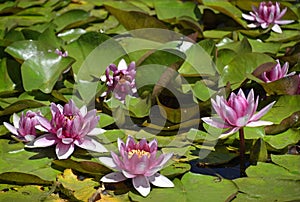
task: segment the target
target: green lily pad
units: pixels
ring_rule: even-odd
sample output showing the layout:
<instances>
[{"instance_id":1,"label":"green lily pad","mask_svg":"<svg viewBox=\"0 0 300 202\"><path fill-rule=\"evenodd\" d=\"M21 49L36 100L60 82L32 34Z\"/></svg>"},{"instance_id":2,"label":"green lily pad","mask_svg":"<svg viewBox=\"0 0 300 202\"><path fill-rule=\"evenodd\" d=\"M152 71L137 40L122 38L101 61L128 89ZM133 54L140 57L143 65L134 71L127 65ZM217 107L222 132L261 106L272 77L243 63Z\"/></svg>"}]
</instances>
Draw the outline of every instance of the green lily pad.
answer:
<instances>
[{"instance_id":1,"label":"green lily pad","mask_svg":"<svg viewBox=\"0 0 300 202\"><path fill-rule=\"evenodd\" d=\"M250 166L246 171L248 177L251 178L271 179L291 180L298 180L300 179L300 175L299 174L295 174L290 172L286 169L280 166L270 163L258 162L256 166Z\"/></svg>"},{"instance_id":2,"label":"green lily pad","mask_svg":"<svg viewBox=\"0 0 300 202\"><path fill-rule=\"evenodd\" d=\"M240 178L233 181L238 187L240 192L237 197L234 201L261 201L261 202L266 201L297 201L300 199L299 192L300 191L299 182L290 180L282 180L271 178L267 179L255 178ZM272 191L269 189L272 188Z\"/></svg>"},{"instance_id":3,"label":"green lily pad","mask_svg":"<svg viewBox=\"0 0 300 202\"><path fill-rule=\"evenodd\" d=\"M283 95L285 96L280 96L278 100L277 100L275 104L268 113L261 118L263 120L270 121L276 124L278 124L285 118L286 118L291 115L295 112L298 111L300 111L300 106L299 104L300 100L300 96L288 95Z\"/></svg>"},{"instance_id":4,"label":"green lily pad","mask_svg":"<svg viewBox=\"0 0 300 202\"><path fill-rule=\"evenodd\" d=\"M143 117L148 116L150 112L151 102L149 98L147 98L143 99L127 95L125 99L125 103L126 107L133 116L136 117L140 118Z\"/></svg>"},{"instance_id":5,"label":"green lily pad","mask_svg":"<svg viewBox=\"0 0 300 202\"><path fill-rule=\"evenodd\" d=\"M9 91L10 90L14 90L15 84L10 77L9 72L8 73L9 69L7 66L6 58L5 58L1 60L0 61L0 91L5 91L5 90Z\"/></svg>"},{"instance_id":6,"label":"green lily pad","mask_svg":"<svg viewBox=\"0 0 300 202\"><path fill-rule=\"evenodd\" d=\"M183 185L186 192L187 201L203 201L207 202L212 201L218 202L218 201L222 202L227 200L228 199L233 195L237 193L238 190L234 183L230 180L220 178L206 175L190 173L191 172L187 173L183 176L181 181ZM202 193L204 194L199 194Z\"/></svg>"},{"instance_id":7,"label":"green lily pad","mask_svg":"<svg viewBox=\"0 0 300 202\"><path fill-rule=\"evenodd\" d=\"M173 182L175 186L174 188L157 188L159 187L152 188L151 192L150 193L147 197L143 197L136 192L129 192L129 196L131 200L136 201L144 202L163 201L186 201L186 196L185 189L183 186L183 185L180 180L176 178Z\"/></svg>"},{"instance_id":8,"label":"green lily pad","mask_svg":"<svg viewBox=\"0 0 300 202\"><path fill-rule=\"evenodd\" d=\"M53 181L56 179L56 175L61 172L51 168L52 159L46 157L49 153L49 149L45 148L41 149L40 154L24 150L24 146L23 143L19 143L9 144L9 141L4 139L0 141L1 148L0 153L2 157L0 160L1 167L0 168L0 173L4 173L8 171L11 172L16 172L33 175L38 177L44 180ZM15 178L11 178L7 180L13 180L14 182Z\"/></svg>"},{"instance_id":9,"label":"green lily pad","mask_svg":"<svg viewBox=\"0 0 300 202\"><path fill-rule=\"evenodd\" d=\"M58 182L62 184L63 188L61 188L64 193L69 197L74 200L84 201L88 201L88 199L97 191L93 188L98 185L99 185L99 182L94 182L91 178L87 178L83 180L78 180L77 176L72 173L71 169L66 169L63 174L58 176Z\"/></svg>"},{"instance_id":10,"label":"green lily pad","mask_svg":"<svg viewBox=\"0 0 300 202\"><path fill-rule=\"evenodd\" d=\"M192 2L171 1L158 0L156 0L154 1L154 5L158 18L158 19L163 20L178 18L183 16L187 16L193 18L191 19L197 20L196 15L195 17L194 10L196 5Z\"/></svg>"},{"instance_id":11,"label":"green lily pad","mask_svg":"<svg viewBox=\"0 0 300 202\"><path fill-rule=\"evenodd\" d=\"M75 171L86 174L94 176L102 176L111 172L111 170L104 166L98 163L90 161L76 161L71 159L67 159L65 160L54 160L53 163L58 166L65 169L70 168Z\"/></svg>"},{"instance_id":12,"label":"green lily pad","mask_svg":"<svg viewBox=\"0 0 300 202\"><path fill-rule=\"evenodd\" d=\"M105 2L105 8L116 17L121 24L128 30L132 30L144 28L160 28L164 29L167 28L166 25L157 19L152 16L149 15L140 9L135 6L130 5L130 3L124 2Z\"/></svg>"},{"instance_id":13,"label":"green lily pad","mask_svg":"<svg viewBox=\"0 0 300 202\"><path fill-rule=\"evenodd\" d=\"M106 144L107 143L117 142L118 138L122 139L126 136L125 135L124 131L116 129L112 130L108 130L102 134L98 136L98 140L99 138L101 142Z\"/></svg>"},{"instance_id":14,"label":"green lily pad","mask_svg":"<svg viewBox=\"0 0 300 202\"><path fill-rule=\"evenodd\" d=\"M23 100L13 99L13 102L7 106L4 110L0 111L0 116L12 114L16 112L20 112L21 111L28 108L34 108L43 107L44 105L43 103L33 100Z\"/></svg>"},{"instance_id":15,"label":"green lily pad","mask_svg":"<svg viewBox=\"0 0 300 202\"><path fill-rule=\"evenodd\" d=\"M290 145L293 145L300 141L300 130L290 129L286 131L279 134L273 135L267 135L264 137L264 141L276 149L283 149Z\"/></svg>"},{"instance_id":16,"label":"green lily pad","mask_svg":"<svg viewBox=\"0 0 300 202\"><path fill-rule=\"evenodd\" d=\"M58 195L53 194L50 189L51 188L32 185L28 185L20 187L14 186L14 188L11 184L9 187L8 185L6 191L1 191L0 197L0 201L4 201L23 202L44 201L58 201L59 199Z\"/></svg>"},{"instance_id":17,"label":"green lily pad","mask_svg":"<svg viewBox=\"0 0 300 202\"><path fill-rule=\"evenodd\" d=\"M246 79L248 74L252 74L252 73L259 65L263 63L271 62L274 60L269 56L264 54L258 53L241 53L236 56L227 66L225 66L220 79L220 86L225 86L227 82L231 83L233 89L235 89L240 86L242 82Z\"/></svg>"},{"instance_id":18,"label":"green lily pad","mask_svg":"<svg viewBox=\"0 0 300 202\"><path fill-rule=\"evenodd\" d=\"M216 0L218 1L212 0L204 0L202 1L204 5L212 8L230 17L235 20L235 21L241 25L246 28L247 27L247 23L243 20L241 18L242 14L241 10L240 10L229 2L221 0Z\"/></svg>"},{"instance_id":19,"label":"green lily pad","mask_svg":"<svg viewBox=\"0 0 300 202\"><path fill-rule=\"evenodd\" d=\"M209 75L215 75L216 71L215 72L214 64L212 60L212 58L201 46L197 44L194 44L185 52L186 56L185 62L182 65L178 71L181 74L189 76L195 76L195 75L199 76L208 74ZM201 60L198 59L201 58Z\"/></svg>"},{"instance_id":20,"label":"green lily pad","mask_svg":"<svg viewBox=\"0 0 300 202\"><path fill-rule=\"evenodd\" d=\"M299 167L300 163L300 156L298 155L287 155L289 154L281 155L277 155L271 154L271 157L272 161L278 165L283 167L287 169L292 173L300 175Z\"/></svg>"},{"instance_id":21,"label":"green lily pad","mask_svg":"<svg viewBox=\"0 0 300 202\"><path fill-rule=\"evenodd\" d=\"M44 54L38 54L37 56L33 56L26 60L22 65L21 70L23 82L24 87L26 91L29 91L39 89L45 93L50 93L52 90L56 82L62 73L68 68L69 68L72 63L74 63L74 59L67 57L58 56L57 54L53 53L48 53Z\"/></svg>"},{"instance_id":22,"label":"green lily pad","mask_svg":"<svg viewBox=\"0 0 300 202\"><path fill-rule=\"evenodd\" d=\"M66 28L71 28L75 25L81 24L85 24L89 19L89 13L83 10L79 9L75 9L64 13L56 18L54 18L56 19L52 22L57 25L56 31L61 31Z\"/></svg>"},{"instance_id":23,"label":"green lily pad","mask_svg":"<svg viewBox=\"0 0 300 202\"><path fill-rule=\"evenodd\" d=\"M172 164L166 167L161 170L160 169L160 174L161 174L169 178L173 178L179 175L181 175L187 172L191 169L191 165L188 163L182 163L179 162Z\"/></svg>"},{"instance_id":24,"label":"green lily pad","mask_svg":"<svg viewBox=\"0 0 300 202\"><path fill-rule=\"evenodd\" d=\"M211 98L211 97L216 91L213 90L207 87L204 82L198 81L192 86L192 88L193 94L199 99L203 101L206 101Z\"/></svg>"}]
</instances>

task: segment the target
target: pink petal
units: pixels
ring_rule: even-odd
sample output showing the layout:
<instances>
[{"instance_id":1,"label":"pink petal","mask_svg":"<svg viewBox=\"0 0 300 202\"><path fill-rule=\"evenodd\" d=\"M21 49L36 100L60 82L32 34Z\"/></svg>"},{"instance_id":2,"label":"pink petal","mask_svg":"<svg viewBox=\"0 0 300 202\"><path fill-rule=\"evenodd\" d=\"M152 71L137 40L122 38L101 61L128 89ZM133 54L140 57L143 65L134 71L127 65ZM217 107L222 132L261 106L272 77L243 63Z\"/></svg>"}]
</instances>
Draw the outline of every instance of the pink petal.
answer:
<instances>
[{"instance_id":1,"label":"pink petal","mask_svg":"<svg viewBox=\"0 0 300 202\"><path fill-rule=\"evenodd\" d=\"M229 106L225 104L222 106L224 111L223 112L227 122L231 125L235 125L236 123L237 117L237 113Z\"/></svg>"},{"instance_id":2,"label":"pink petal","mask_svg":"<svg viewBox=\"0 0 300 202\"><path fill-rule=\"evenodd\" d=\"M140 160L136 165L135 163L135 168L133 172L136 174L144 174L149 168L149 162L148 157L147 155L143 155L139 160Z\"/></svg>"},{"instance_id":3,"label":"pink petal","mask_svg":"<svg viewBox=\"0 0 300 202\"><path fill-rule=\"evenodd\" d=\"M269 25L266 23L261 23L261 27L264 29L268 28Z\"/></svg>"},{"instance_id":4,"label":"pink petal","mask_svg":"<svg viewBox=\"0 0 300 202\"><path fill-rule=\"evenodd\" d=\"M254 121L247 124L246 126L250 127L254 127L263 126L271 125L274 123L269 121L265 121L259 120L261 121Z\"/></svg>"},{"instance_id":5,"label":"pink petal","mask_svg":"<svg viewBox=\"0 0 300 202\"><path fill-rule=\"evenodd\" d=\"M16 128L10 124L6 122L3 122L3 125L13 134L18 136L19 135Z\"/></svg>"},{"instance_id":6,"label":"pink petal","mask_svg":"<svg viewBox=\"0 0 300 202\"><path fill-rule=\"evenodd\" d=\"M100 157L98 158L101 163L108 167L113 169L120 170L118 166L115 164L114 160L110 157Z\"/></svg>"},{"instance_id":7,"label":"pink petal","mask_svg":"<svg viewBox=\"0 0 300 202\"><path fill-rule=\"evenodd\" d=\"M222 109L220 107L221 99L218 95L216 98L216 100L215 102L212 98L211 101L211 103L214 109L218 115L222 117L223 118L225 118L221 116L223 116L222 110L221 112Z\"/></svg>"},{"instance_id":8,"label":"pink petal","mask_svg":"<svg viewBox=\"0 0 300 202\"><path fill-rule=\"evenodd\" d=\"M124 170L122 170L123 175L127 178L134 178L138 175L132 174Z\"/></svg>"},{"instance_id":9,"label":"pink petal","mask_svg":"<svg viewBox=\"0 0 300 202\"><path fill-rule=\"evenodd\" d=\"M281 66L282 77L286 75L287 75L289 67L289 63L287 62L286 61L282 67ZM277 60L275 60L279 62L278 63L280 62Z\"/></svg>"},{"instance_id":10,"label":"pink petal","mask_svg":"<svg viewBox=\"0 0 300 202\"><path fill-rule=\"evenodd\" d=\"M63 138L61 139L62 143L66 144L70 144L73 143L74 139L73 141L73 138Z\"/></svg>"},{"instance_id":11,"label":"pink petal","mask_svg":"<svg viewBox=\"0 0 300 202\"><path fill-rule=\"evenodd\" d=\"M114 183L126 180L127 178L120 172L112 172L114 173L110 173L104 176L100 179L100 181L108 183Z\"/></svg>"},{"instance_id":12,"label":"pink petal","mask_svg":"<svg viewBox=\"0 0 300 202\"><path fill-rule=\"evenodd\" d=\"M102 133L106 132L106 130L99 128L95 128L93 129L89 132L88 133L87 135L91 136L95 136L100 134L104 134Z\"/></svg>"},{"instance_id":13,"label":"pink petal","mask_svg":"<svg viewBox=\"0 0 300 202\"><path fill-rule=\"evenodd\" d=\"M258 24L250 23L252 24L248 24L247 27L251 28L255 28L259 26L259 24Z\"/></svg>"},{"instance_id":14,"label":"pink petal","mask_svg":"<svg viewBox=\"0 0 300 202\"><path fill-rule=\"evenodd\" d=\"M37 119L40 125L48 131L50 131L52 127L49 121L50 120L48 120L45 118L41 116L37 116Z\"/></svg>"},{"instance_id":15,"label":"pink petal","mask_svg":"<svg viewBox=\"0 0 300 202\"><path fill-rule=\"evenodd\" d=\"M122 141L119 137L117 141L118 147L118 149L122 155L124 153L125 145L123 141Z\"/></svg>"},{"instance_id":16,"label":"pink petal","mask_svg":"<svg viewBox=\"0 0 300 202\"><path fill-rule=\"evenodd\" d=\"M157 165L149 170L145 173L145 176L151 176L153 175L163 168L167 162L171 159L173 155L172 153L167 153L169 154L163 154L158 158L162 158L161 162Z\"/></svg>"},{"instance_id":17,"label":"pink petal","mask_svg":"<svg viewBox=\"0 0 300 202\"><path fill-rule=\"evenodd\" d=\"M15 113L13 115L13 124L15 128L19 128L20 117Z\"/></svg>"},{"instance_id":18,"label":"pink petal","mask_svg":"<svg viewBox=\"0 0 300 202\"><path fill-rule=\"evenodd\" d=\"M275 103L277 101L275 101L266 106L257 113L252 116L249 121L249 122L256 121L258 120L270 110Z\"/></svg>"},{"instance_id":19,"label":"pink petal","mask_svg":"<svg viewBox=\"0 0 300 202\"><path fill-rule=\"evenodd\" d=\"M287 7L283 9L279 14L279 15L276 16L276 20L278 20L284 16L287 10ZM278 4L278 6L279 6L279 5ZM280 12L280 9L279 10Z\"/></svg>"},{"instance_id":20,"label":"pink petal","mask_svg":"<svg viewBox=\"0 0 300 202\"><path fill-rule=\"evenodd\" d=\"M159 174L160 173L157 173L149 177L148 178L151 184L152 184L159 187L174 187L174 186L173 182L168 179L168 178L164 176Z\"/></svg>"},{"instance_id":21,"label":"pink petal","mask_svg":"<svg viewBox=\"0 0 300 202\"><path fill-rule=\"evenodd\" d=\"M67 159L74 151L74 144L64 144L59 142L56 146L56 152L58 159Z\"/></svg>"},{"instance_id":22,"label":"pink petal","mask_svg":"<svg viewBox=\"0 0 300 202\"><path fill-rule=\"evenodd\" d=\"M132 148L130 149L135 148L136 143L135 142L135 141L132 136L128 136L126 143L126 148Z\"/></svg>"},{"instance_id":23,"label":"pink petal","mask_svg":"<svg viewBox=\"0 0 300 202\"><path fill-rule=\"evenodd\" d=\"M203 121L209 125L217 128L228 128L232 126L228 125L225 121L220 118L210 117L206 117L202 118Z\"/></svg>"},{"instance_id":24,"label":"pink petal","mask_svg":"<svg viewBox=\"0 0 300 202\"><path fill-rule=\"evenodd\" d=\"M128 68L125 60L123 59L121 59L118 65L118 70L127 70L127 68Z\"/></svg>"},{"instance_id":25,"label":"pink petal","mask_svg":"<svg viewBox=\"0 0 300 202\"><path fill-rule=\"evenodd\" d=\"M248 122L249 118L250 117L246 115L246 116L241 117L237 119L236 126L240 127L245 126Z\"/></svg>"},{"instance_id":26,"label":"pink petal","mask_svg":"<svg viewBox=\"0 0 300 202\"><path fill-rule=\"evenodd\" d=\"M73 143L77 145L77 146L87 150L89 150L97 152L107 152L108 150L100 143L93 139L89 137L85 136L82 140L83 141L76 141Z\"/></svg>"},{"instance_id":27,"label":"pink petal","mask_svg":"<svg viewBox=\"0 0 300 202\"><path fill-rule=\"evenodd\" d=\"M272 28L273 31L277 33L282 33L282 31L279 25L277 24L275 24Z\"/></svg>"},{"instance_id":28,"label":"pink petal","mask_svg":"<svg viewBox=\"0 0 300 202\"><path fill-rule=\"evenodd\" d=\"M253 16L245 14L242 14L242 17L247 20L252 21L256 20L255 19Z\"/></svg>"},{"instance_id":29,"label":"pink petal","mask_svg":"<svg viewBox=\"0 0 300 202\"><path fill-rule=\"evenodd\" d=\"M151 188L149 182L149 181L145 176L141 175L137 176L137 177L132 179L133 185L136 190L143 196L146 197L150 192Z\"/></svg>"},{"instance_id":30,"label":"pink petal","mask_svg":"<svg viewBox=\"0 0 300 202\"><path fill-rule=\"evenodd\" d=\"M85 105L80 108L80 113L83 115L81 116L85 116L87 113L87 107Z\"/></svg>"},{"instance_id":31,"label":"pink petal","mask_svg":"<svg viewBox=\"0 0 300 202\"><path fill-rule=\"evenodd\" d=\"M218 138L220 139L224 139L237 132L240 128L241 127L235 127L221 134Z\"/></svg>"},{"instance_id":32,"label":"pink petal","mask_svg":"<svg viewBox=\"0 0 300 202\"><path fill-rule=\"evenodd\" d=\"M123 169L125 168L125 166L123 162L124 161L121 161L118 155L117 155L113 152L111 152L111 155L114 162L116 164L118 168Z\"/></svg>"},{"instance_id":33,"label":"pink petal","mask_svg":"<svg viewBox=\"0 0 300 202\"><path fill-rule=\"evenodd\" d=\"M158 140L154 139L149 143L150 151L150 153L155 152L157 149L157 141Z\"/></svg>"},{"instance_id":34,"label":"pink petal","mask_svg":"<svg viewBox=\"0 0 300 202\"><path fill-rule=\"evenodd\" d=\"M58 138L52 134L46 134L44 135L43 135L39 137L34 141L33 146L34 147L46 147L56 144L58 142Z\"/></svg>"},{"instance_id":35,"label":"pink petal","mask_svg":"<svg viewBox=\"0 0 300 202\"><path fill-rule=\"evenodd\" d=\"M286 24L289 24L294 22L294 20L277 20L273 23L282 25Z\"/></svg>"},{"instance_id":36,"label":"pink petal","mask_svg":"<svg viewBox=\"0 0 300 202\"><path fill-rule=\"evenodd\" d=\"M24 138L27 142L30 142L35 139L36 136L34 135L25 135Z\"/></svg>"}]
</instances>

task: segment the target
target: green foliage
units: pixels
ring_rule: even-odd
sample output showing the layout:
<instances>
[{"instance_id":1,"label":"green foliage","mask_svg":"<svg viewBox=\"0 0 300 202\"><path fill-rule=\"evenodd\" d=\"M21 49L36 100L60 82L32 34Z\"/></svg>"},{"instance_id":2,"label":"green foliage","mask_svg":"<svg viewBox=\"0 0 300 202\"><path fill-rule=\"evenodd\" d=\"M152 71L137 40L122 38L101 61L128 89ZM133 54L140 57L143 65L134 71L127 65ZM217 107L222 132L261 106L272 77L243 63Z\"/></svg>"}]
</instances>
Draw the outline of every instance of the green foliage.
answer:
<instances>
[{"instance_id":1,"label":"green foliage","mask_svg":"<svg viewBox=\"0 0 300 202\"><path fill-rule=\"evenodd\" d=\"M299 86L300 22L299 3L295 1L281 1L281 8L288 7L283 19L294 20L291 24L281 26L283 33L279 34L267 29L247 27L247 21L242 18L242 13L249 13L253 5L258 7L259 1L227 0L171 1L160 0L96 1L90 0L80 1L39 0L35 1L0 1L0 166L0 201L95 201L100 198L104 201L284 201L299 201L300 162L297 154L300 138L299 126L300 106ZM97 126L107 131L94 137L110 151L117 151L118 137L124 141L130 135L137 139L158 140L159 153L173 153L173 159L159 172L174 181L175 188L162 188L153 186L150 195L142 198L134 189L130 180L118 183L100 184L100 178L112 170L99 163L97 156L109 156L109 153L91 153L77 147L73 156L65 160L56 159L54 147L34 149L25 147L25 143L17 141L2 123L12 121L12 114L29 111L39 111L47 118L51 119L50 102L65 104L71 98L79 106L86 105L97 110L100 120ZM222 177L222 172L212 176L192 172L195 166L202 166L206 169L233 167L239 155L238 148L239 139L237 134L225 140L218 139L223 129L214 128L202 123L201 117L214 115L210 100L217 95L226 95L242 87L246 92L252 88L259 97L259 109L272 101L276 101L275 106L261 119L275 123L268 127L245 128L247 160L253 163L246 171L248 177L231 180ZM123 57L128 64L132 61L136 62L136 80L138 97L128 95L123 103L111 95L100 97L107 89L103 79L106 67L112 63L117 64ZM277 59L283 64L289 62L289 72L296 71L296 75L265 84L257 77L273 65ZM56 49L69 54L66 58L55 53Z\"/></svg>"}]
</instances>

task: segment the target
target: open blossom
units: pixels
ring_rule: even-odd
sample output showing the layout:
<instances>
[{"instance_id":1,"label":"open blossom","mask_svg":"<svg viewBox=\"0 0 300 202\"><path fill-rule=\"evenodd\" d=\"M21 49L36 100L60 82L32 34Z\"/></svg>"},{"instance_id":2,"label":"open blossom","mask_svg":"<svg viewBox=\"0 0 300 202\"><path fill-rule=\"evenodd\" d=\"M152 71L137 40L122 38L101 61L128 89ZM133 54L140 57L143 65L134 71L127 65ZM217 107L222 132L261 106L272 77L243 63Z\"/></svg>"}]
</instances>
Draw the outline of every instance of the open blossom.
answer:
<instances>
[{"instance_id":1,"label":"open blossom","mask_svg":"<svg viewBox=\"0 0 300 202\"><path fill-rule=\"evenodd\" d=\"M118 139L118 147L120 154L119 156L113 152L111 152L112 158L106 157L100 157L99 160L104 164L118 171L116 172L110 173L101 178L101 182L118 182L126 180L128 178L132 179L133 186L141 195L146 196L150 193L150 183L156 186L161 187L174 187L174 185L169 179L162 175L158 173L172 156L174 154L162 154L157 158L157 142L155 139L148 143L145 138L136 143L133 138L129 136L125 145L122 140Z\"/></svg>"},{"instance_id":2,"label":"open blossom","mask_svg":"<svg viewBox=\"0 0 300 202\"><path fill-rule=\"evenodd\" d=\"M33 112L29 110L24 115L23 111L20 117L16 114L14 112L13 117L13 125L10 124L6 122L3 123L6 128L20 140L25 142L29 142L33 140L36 136L36 127L38 124L37 115L40 115L40 113Z\"/></svg>"},{"instance_id":3,"label":"open blossom","mask_svg":"<svg viewBox=\"0 0 300 202\"><path fill-rule=\"evenodd\" d=\"M114 97L122 101L125 100L126 95L133 95L137 92L135 80L136 71L135 68L135 62L131 62L127 67L127 65L124 59L122 59L117 66L114 64L109 65L106 70L105 75L104 81L105 81L108 88L107 92L103 95L105 96L111 92L113 93Z\"/></svg>"},{"instance_id":4,"label":"open blossom","mask_svg":"<svg viewBox=\"0 0 300 202\"><path fill-rule=\"evenodd\" d=\"M106 148L101 144L89 136L97 135L105 131L99 128L95 128L99 120L99 116L96 116L96 110L87 111L86 105L79 109L77 108L74 102L71 99L68 103L63 106L52 103L51 106L52 119L50 121L45 118L41 116L37 117L40 124L47 132L47 133L37 138L30 147L45 147L57 144L56 145L56 154L59 159L66 159L73 153L74 149L74 145L89 150L99 152L107 152Z\"/></svg>"},{"instance_id":5,"label":"open blossom","mask_svg":"<svg viewBox=\"0 0 300 202\"><path fill-rule=\"evenodd\" d=\"M292 72L288 74L288 70L289 66L288 62L287 62L281 67L279 60L275 60L277 61L277 63L270 71L264 72L260 75L260 79L267 83L275 81L285 77L291 76L295 74L297 72Z\"/></svg>"},{"instance_id":6,"label":"open blossom","mask_svg":"<svg viewBox=\"0 0 300 202\"><path fill-rule=\"evenodd\" d=\"M282 33L282 31L279 25L288 24L293 22L293 20L280 20L285 14L287 10L287 8L285 8L281 11L280 7L280 3L276 2L274 5L271 1L267 2L261 2L258 8L254 6L252 6L252 8L253 12L250 12L250 15L245 14L241 14L243 18L250 21L254 21L254 23L248 25L248 27L253 28L259 27L260 26L264 29L269 28L270 26L273 31L278 33Z\"/></svg>"},{"instance_id":7,"label":"open blossom","mask_svg":"<svg viewBox=\"0 0 300 202\"><path fill-rule=\"evenodd\" d=\"M224 138L236 132L241 128L245 126L252 127L267 125L272 125L273 123L268 121L264 121L258 120L269 111L275 103L275 101L266 106L257 113L255 113L257 109L258 105L258 101L259 97L258 96L255 102L254 96L254 92L252 88L247 97L247 99L244 93L241 88L237 94L232 92L230 96L228 101L222 96L216 96L216 100L211 99L212 105L214 109L219 116L220 117L206 117L202 118L203 121L210 125L214 127L220 128L227 129L219 138Z\"/></svg>"}]
</instances>

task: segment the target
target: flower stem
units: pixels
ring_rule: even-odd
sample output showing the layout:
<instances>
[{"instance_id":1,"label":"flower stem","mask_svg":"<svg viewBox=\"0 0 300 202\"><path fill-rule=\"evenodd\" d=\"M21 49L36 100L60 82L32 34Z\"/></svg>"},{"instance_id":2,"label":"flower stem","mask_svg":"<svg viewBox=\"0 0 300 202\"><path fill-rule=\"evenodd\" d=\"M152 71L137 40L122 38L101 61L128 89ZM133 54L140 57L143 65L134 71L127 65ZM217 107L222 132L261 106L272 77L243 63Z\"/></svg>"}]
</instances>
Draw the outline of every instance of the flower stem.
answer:
<instances>
[{"instance_id":1,"label":"flower stem","mask_svg":"<svg viewBox=\"0 0 300 202\"><path fill-rule=\"evenodd\" d=\"M245 144L244 133L244 129L243 127L239 129L239 133L240 145L240 177L244 177L246 176L245 169Z\"/></svg>"}]
</instances>

